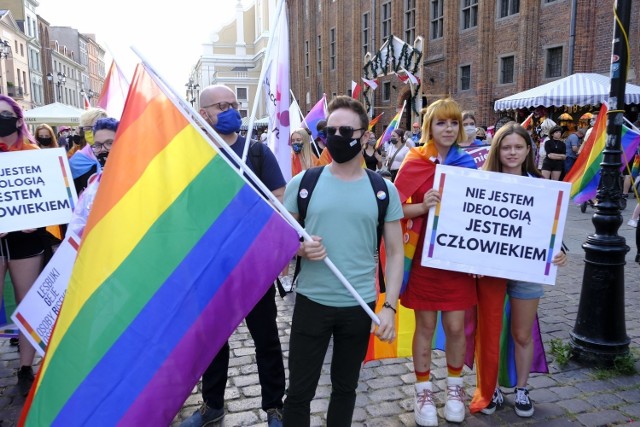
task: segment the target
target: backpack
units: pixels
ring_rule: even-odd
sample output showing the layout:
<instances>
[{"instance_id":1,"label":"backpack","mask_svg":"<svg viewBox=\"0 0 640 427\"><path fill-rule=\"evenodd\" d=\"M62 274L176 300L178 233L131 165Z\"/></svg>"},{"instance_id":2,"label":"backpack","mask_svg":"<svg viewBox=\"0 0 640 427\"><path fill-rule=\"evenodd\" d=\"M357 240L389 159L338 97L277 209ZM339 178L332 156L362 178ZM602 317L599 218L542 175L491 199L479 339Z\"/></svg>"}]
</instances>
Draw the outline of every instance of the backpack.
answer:
<instances>
[{"instance_id":1,"label":"backpack","mask_svg":"<svg viewBox=\"0 0 640 427\"><path fill-rule=\"evenodd\" d=\"M384 231L384 221L389 203L389 196L387 187L384 178L372 170L365 168L368 177L371 184L378 208L377 240L378 255ZM299 188L307 190L307 196L303 199L298 191L297 202L299 217L299 222L303 228L306 216L308 205L318 180L325 166L320 166L307 169L301 179ZM378 269L380 288L380 292L385 292L385 285L381 263L378 261ZM294 284L300 271L301 261L301 257L296 257L296 265L292 282ZM281 296L285 293L283 288L278 286Z\"/></svg>"}]
</instances>

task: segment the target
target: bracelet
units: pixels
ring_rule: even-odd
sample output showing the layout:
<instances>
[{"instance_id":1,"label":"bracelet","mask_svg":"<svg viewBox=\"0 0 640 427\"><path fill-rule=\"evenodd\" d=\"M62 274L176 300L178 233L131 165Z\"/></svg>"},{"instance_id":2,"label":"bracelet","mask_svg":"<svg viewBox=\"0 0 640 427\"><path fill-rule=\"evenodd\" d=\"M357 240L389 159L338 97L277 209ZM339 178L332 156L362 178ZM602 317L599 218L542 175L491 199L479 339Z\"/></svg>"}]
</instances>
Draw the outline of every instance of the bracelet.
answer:
<instances>
[{"instance_id":1,"label":"bracelet","mask_svg":"<svg viewBox=\"0 0 640 427\"><path fill-rule=\"evenodd\" d=\"M385 301L382 306L383 308L387 308L391 309L394 313L397 313L397 311L389 302Z\"/></svg>"}]
</instances>

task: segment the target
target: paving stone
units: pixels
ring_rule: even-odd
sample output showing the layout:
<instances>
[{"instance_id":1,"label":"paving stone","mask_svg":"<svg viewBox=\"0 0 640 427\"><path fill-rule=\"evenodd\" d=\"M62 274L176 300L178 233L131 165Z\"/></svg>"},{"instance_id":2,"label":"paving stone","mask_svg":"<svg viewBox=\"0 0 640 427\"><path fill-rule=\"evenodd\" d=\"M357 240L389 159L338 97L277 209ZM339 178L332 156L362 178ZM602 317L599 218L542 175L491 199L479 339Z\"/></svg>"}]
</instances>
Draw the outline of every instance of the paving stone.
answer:
<instances>
[{"instance_id":1,"label":"paving stone","mask_svg":"<svg viewBox=\"0 0 640 427\"><path fill-rule=\"evenodd\" d=\"M640 405L636 404L634 405L629 405L621 406L617 409L621 412L635 419L636 420L640 419Z\"/></svg>"},{"instance_id":2,"label":"paving stone","mask_svg":"<svg viewBox=\"0 0 640 427\"><path fill-rule=\"evenodd\" d=\"M258 385L251 385L244 387L241 388L242 394L245 397L252 397L261 396L261 387L258 383Z\"/></svg>"},{"instance_id":3,"label":"paving stone","mask_svg":"<svg viewBox=\"0 0 640 427\"><path fill-rule=\"evenodd\" d=\"M576 415L576 417L584 426L591 427L602 426L627 422L630 420L619 412L614 410L605 410L596 412Z\"/></svg>"},{"instance_id":4,"label":"paving stone","mask_svg":"<svg viewBox=\"0 0 640 427\"><path fill-rule=\"evenodd\" d=\"M372 402L377 402L394 400L398 400L404 397L402 391L398 388L393 387L391 388L387 388L383 389L375 390L367 394L369 398Z\"/></svg>"},{"instance_id":5,"label":"paving stone","mask_svg":"<svg viewBox=\"0 0 640 427\"><path fill-rule=\"evenodd\" d=\"M329 400L327 399L315 399L311 401L311 413L326 413L329 405Z\"/></svg>"},{"instance_id":6,"label":"paving stone","mask_svg":"<svg viewBox=\"0 0 640 427\"><path fill-rule=\"evenodd\" d=\"M384 378L378 378L367 381L367 385L374 390L384 388L394 387L399 386L403 384L402 380L398 377L386 377Z\"/></svg>"},{"instance_id":7,"label":"paving stone","mask_svg":"<svg viewBox=\"0 0 640 427\"><path fill-rule=\"evenodd\" d=\"M589 393L602 391L607 390L615 389L616 388L611 382L604 380L595 380L591 381L578 382L575 385L576 388L583 392Z\"/></svg>"},{"instance_id":8,"label":"paving stone","mask_svg":"<svg viewBox=\"0 0 640 427\"><path fill-rule=\"evenodd\" d=\"M584 400L580 399L570 399L568 400L562 400L557 402L558 405L566 409L569 413L573 414L577 414L593 410L594 406L588 402Z\"/></svg>"},{"instance_id":9,"label":"paving stone","mask_svg":"<svg viewBox=\"0 0 640 427\"><path fill-rule=\"evenodd\" d=\"M398 413L401 409L399 405L395 402L379 402L379 403L368 405L366 408L367 412L373 417L392 416Z\"/></svg>"},{"instance_id":10,"label":"paving stone","mask_svg":"<svg viewBox=\"0 0 640 427\"><path fill-rule=\"evenodd\" d=\"M528 381L528 386L532 389L536 389L556 386L558 385L557 381L552 377L544 375L538 375L536 376L532 376Z\"/></svg>"},{"instance_id":11,"label":"paving stone","mask_svg":"<svg viewBox=\"0 0 640 427\"><path fill-rule=\"evenodd\" d=\"M640 388L636 389L618 391L616 394L624 400L624 401L632 403L639 403L640 405Z\"/></svg>"},{"instance_id":12,"label":"paving stone","mask_svg":"<svg viewBox=\"0 0 640 427\"><path fill-rule=\"evenodd\" d=\"M571 386L566 386L562 387L550 387L549 390L557 395L559 399L571 399L581 394L580 390L575 387Z\"/></svg>"},{"instance_id":13,"label":"paving stone","mask_svg":"<svg viewBox=\"0 0 640 427\"><path fill-rule=\"evenodd\" d=\"M558 395L548 389L532 389L529 394L531 399L535 402L541 403L556 402L559 400Z\"/></svg>"},{"instance_id":14,"label":"paving stone","mask_svg":"<svg viewBox=\"0 0 640 427\"><path fill-rule=\"evenodd\" d=\"M224 426L253 426L260 421L259 417L255 413L251 411L243 411L245 412L232 413L228 413L225 417L223 423Z\"/></svg>"},{"instance_id":15,"label":"paving stone","mask_svg":"<svg viewBox=\"0 0 640 427\"><path fill-rule=\"evenodd\" d=\"M227 401L226 405L229 412L235 413L236 412L242 412L261 408L261 397L250 398L238 399Z\"/></svg>"}]
</instances>

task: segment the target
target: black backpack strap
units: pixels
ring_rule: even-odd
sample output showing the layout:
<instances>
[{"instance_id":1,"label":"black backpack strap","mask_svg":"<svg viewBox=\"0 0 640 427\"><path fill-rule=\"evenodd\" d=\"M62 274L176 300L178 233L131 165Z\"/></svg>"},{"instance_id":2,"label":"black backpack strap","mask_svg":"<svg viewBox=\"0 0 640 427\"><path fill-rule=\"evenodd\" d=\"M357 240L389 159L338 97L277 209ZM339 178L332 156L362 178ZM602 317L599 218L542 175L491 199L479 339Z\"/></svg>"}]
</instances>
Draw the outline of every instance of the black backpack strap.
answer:
<instances>
[{"instance_id":1,"label":"black backpack strap","mask_svg":"<svg viewBox=\"0 0 640 427\"><path fill-rule=\"evenodd\" d=\"M249 151L249 155L251 159L251 163L252 169L255 175L262 181L262 170L264 158L262 143L252 140L250 143Z\"/></svg>"},{"instance_id":2,"label":"black backpack strap","mask_svg":"<svg viewBox=\"0 0 640 427\"><path fill-rule=\"evenodd\" d=\"M304 229L305 224L305 220L310 199L314 189L325 166L319 166L307 169L301 179L298 191L297 198L298 215L299 215L298 221ZM301 257L297 256L296 259L296 264L292 281L294 284L301 269Z\"/></svg>"},{"instance_id":3,"label":"black backpack strap","mask_svg":"<svg viewBox=\"0 0 640 427\"><path fill-rule=\"evenodd\" d=\"M384 179L377 173L369 169L365 169L369 178L376 200L378 207L377 239L378 257L379 255L381 243L384 232L384 227L386 214L389 203L389 199L388 188ZM380 288L380 292L385 293L386 289L384 278L384 274L380 260L378 261L378 271Z\"/></svg>"}]
</instances>

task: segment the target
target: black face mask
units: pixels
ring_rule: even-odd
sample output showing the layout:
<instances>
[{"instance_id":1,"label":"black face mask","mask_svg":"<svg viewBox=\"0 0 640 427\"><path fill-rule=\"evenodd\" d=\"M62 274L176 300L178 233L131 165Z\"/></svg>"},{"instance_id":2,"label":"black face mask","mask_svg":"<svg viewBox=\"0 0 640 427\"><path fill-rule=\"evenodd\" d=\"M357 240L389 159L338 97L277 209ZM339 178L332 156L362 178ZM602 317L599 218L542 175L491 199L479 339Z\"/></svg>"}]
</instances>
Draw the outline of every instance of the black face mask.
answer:
<instances>
[{"instance_id":1,"label":"black face mask","mask_svg":"<svg viewBox=\"0 0 640 427\"><path fill-rule=\"evenodd\" d=\"M354 139L346 138L340 135L337 134L328 136L326 145L332 158L338 163L345 163L357 156L361 151L361 145L359 139Z\"/></svg>"},{"instance_id":2,"label":"black face mask","mask_svg":"<svg viewBox=\"0 0 640 427\"><path fill-rule=\"evenodd\" d=\"M110 154L107 152L102 152L96 156L101 166L104 167L108 156Z\"/></svg>"},{"instance_id":3,"label":"black face mask","mask_svg":"<svg viewBox=\"0 0 640 427\"><path fill-rule=\"evenodd\" d=\"M16 127L18 119L17 117L6 117L0 116L0 137L6 137L18 131L17 127Z\"/></svg>"},{"instance_id":4,"label":"black face mask","mask_svg":"<svg viewBox=\"0 0 640 427\"><path fill-rule=\"evenodd\" d=\"M72 142L77 145L80 145L83 139L83 136L79 135L74 135L70 137Z\"/></svg>"},{"instance_id":5,"label":"black face mask","mask_svg":"<svg viewBox=\"0 0 640 427\"><path fill-rule=\"evenodd\" d=\"M49 146L51 145L53 140L52 139L51 137L38 137L37 140L42 146Z\"/></svg>"}]
</instances>

